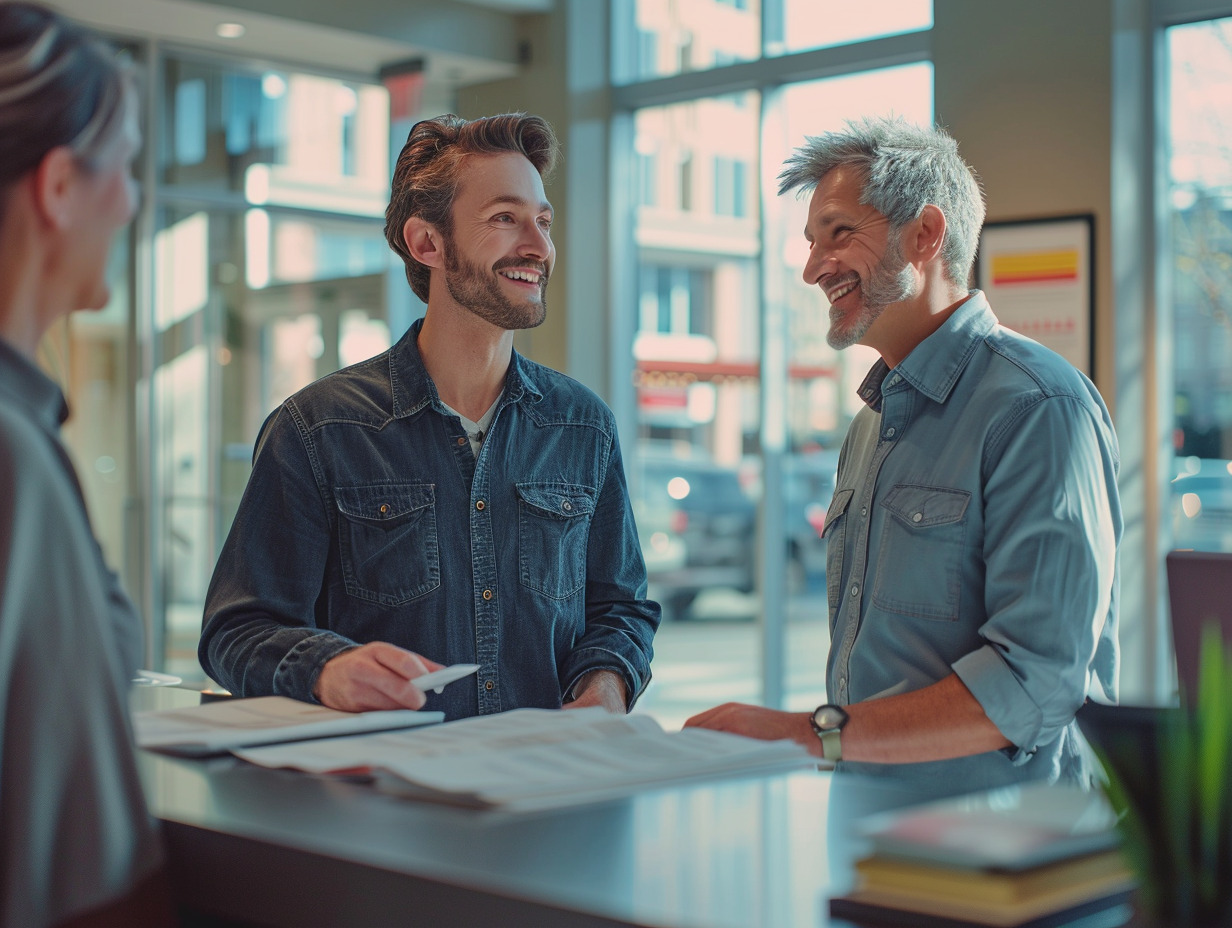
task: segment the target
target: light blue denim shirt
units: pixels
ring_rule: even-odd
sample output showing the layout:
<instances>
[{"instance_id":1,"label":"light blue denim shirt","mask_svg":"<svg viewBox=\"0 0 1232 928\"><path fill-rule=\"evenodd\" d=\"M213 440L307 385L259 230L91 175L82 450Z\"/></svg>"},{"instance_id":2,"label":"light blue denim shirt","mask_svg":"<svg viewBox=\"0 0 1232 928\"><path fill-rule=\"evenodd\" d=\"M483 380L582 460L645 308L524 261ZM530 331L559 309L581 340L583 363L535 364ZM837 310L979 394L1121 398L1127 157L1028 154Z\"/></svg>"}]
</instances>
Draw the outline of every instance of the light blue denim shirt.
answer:
<instances>
[{"instance_id":1,"label":"light blue denim shirt","mask_svg":"<svg viewBox=\"0 0 1232 928\"><path fill-rule=\"evenodd\" d=\"M418 321L390 351L322 379L291 397L267 419L258 440L250 479L208 591L198 658L209 676L240 696L283 695L309 701L320 669L331 658L362 643L380 639L446 664L479 663L479 673L429 695L425 708L443 710L450 719L523 707L557 708L580 675L595 669L613 669L625 679L631 705L649 681L652 640L660 619L659 605L646 599L646 573L630 504L612 412L595 394L574 380L514 354L501 399L477 458L458 417L445 409L417 351Z\"/></svg>"},{"instance_id":2,"label":"light blue denim shirt","mask_svg":"<svg viewBox=\"0 0 1232 928\"><path fill-rule=\"evenodd\" d=\"M879 360L860 391L868 406L857 414L841 451L835 494L826 521L831 642L827 683L830 701L846 704L917 690L956 673L1014 748L950 761L897 765L845 763L842 768L913 780L915 786L937 794L993 787L1027 779L1084 780L1087 754L1073 718L1086 697L1113 702L1117 686L1118 547L1122 522L1116 478L1120 458L1109 414L1093 384L1056 353L999 325L982 292L973 290L969 299L892 371Z\"/></svg>"}]
</instances>

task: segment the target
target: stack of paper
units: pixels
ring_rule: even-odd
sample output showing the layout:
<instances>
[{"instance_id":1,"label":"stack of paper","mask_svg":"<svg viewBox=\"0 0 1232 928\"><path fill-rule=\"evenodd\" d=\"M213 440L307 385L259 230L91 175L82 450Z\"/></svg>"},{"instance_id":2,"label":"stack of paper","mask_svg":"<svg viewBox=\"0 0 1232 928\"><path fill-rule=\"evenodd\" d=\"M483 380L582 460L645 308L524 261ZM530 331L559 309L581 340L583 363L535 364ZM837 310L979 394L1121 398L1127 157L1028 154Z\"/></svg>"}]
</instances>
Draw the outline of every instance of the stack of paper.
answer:
<instances>
[{"instance_id":1,"label":"stack of paper","mask_svg":"<svg viewBox=\"0 0 1232 928\"><path fill-rule=\"evenodd\" d=\"M1036 784L996 790L877 816L868 821L864 830L874 848L872 856L857 863L857 889L851 894L830 900L830 915L867 925L940 926L995 926L999 928L1041 928L1079 923L1090 928L1121 925L1131 916L1127 901L1134 882L1119 852L1114 815L1101 794L1069 787Z\"/></svg>"},{"instance_id":2,"label":"stack of paper","mask_svg":"<svg viewBox=\"0 0 1232 928\"><path fill-rule=\"evenodd\" d=\"M423 725L442 722L444 713L403 710L349 713L283 697L273 696L243 699L227 699L181 709L141 711L134 714L135 737L139 747L187 756L200 756L222 753L243 747Z\"/></svg>"},{"instance_id":3,"label":"stack of paper","mask_svg":"<svg viewBox=\"0 0 1232 928\"><path fill-rule=\"evenodd\" d=\"M646 788L698 780L815 765L816 761L801 745L790 741L762 741L700 728L667 733L647 715L614 716L599 708L562 711L523 709L418 729L234 751L240 758L268 767L286 767L318 773L370 771L381 789L399 795L475 808L529 811L586 804L627 795Z\"/></svg>"}]
</instances>

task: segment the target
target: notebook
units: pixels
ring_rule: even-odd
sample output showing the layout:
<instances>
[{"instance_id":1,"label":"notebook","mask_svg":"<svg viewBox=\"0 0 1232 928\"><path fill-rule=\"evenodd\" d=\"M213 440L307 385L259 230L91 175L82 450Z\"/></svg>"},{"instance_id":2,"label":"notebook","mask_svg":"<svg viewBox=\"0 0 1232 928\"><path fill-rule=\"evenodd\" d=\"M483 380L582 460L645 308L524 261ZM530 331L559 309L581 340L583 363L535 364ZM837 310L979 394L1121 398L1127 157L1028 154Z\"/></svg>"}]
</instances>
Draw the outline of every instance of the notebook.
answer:
<instances>
[{"instance_id":1,"label":"notebook","mask_svg":"<svg viewBox=\"0 0 1232 928\"><path fill-rule=\"evenodd\" d=\"M1183 694L1196 694L1202 631L1207 624L1215 623L1220 626L1225 646L1232 646L1232 553L1205 552L1189 550L1174 550L1166 556L1166 565L1171 615L1171 626L1180 687Z\"/></svg>"}]
</instances>

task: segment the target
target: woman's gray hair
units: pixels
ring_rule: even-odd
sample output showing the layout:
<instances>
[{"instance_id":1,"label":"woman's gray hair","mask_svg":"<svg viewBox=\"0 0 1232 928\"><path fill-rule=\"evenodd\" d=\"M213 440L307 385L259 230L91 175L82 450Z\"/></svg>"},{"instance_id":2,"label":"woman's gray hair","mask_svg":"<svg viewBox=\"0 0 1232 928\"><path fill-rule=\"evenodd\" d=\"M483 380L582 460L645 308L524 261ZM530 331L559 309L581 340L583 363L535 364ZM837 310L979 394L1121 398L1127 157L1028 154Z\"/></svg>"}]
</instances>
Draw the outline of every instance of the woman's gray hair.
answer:
<instances>
[{"instance_id":1,"label":"woman's gray hair","mask_svg":"<svg viewBox=\"0 0 1232 928\"><path fill-rule=\"evenodd\" d=\"M105 161L110 145L120 137L134 97L131 92L135 78L131 68L120 61L110 47L89 30L38 4L22 2L0 2L0 194L37 165L51 149L67 145L81 164L93 170Z\"/></svg>"},{"instance_id":2,"label":"woman's gray hair","mask_svg":"<svg viewBox=\"0 0 1232 928\"><path fill-rule=\"evenodd\" d=\"M831 170L841 166L854 166L866 178L860 201L886 216L895 232L918 217L928 203L940 208L947 221L942 256L947 276L954 283L965 288L974 261L985 213L985 201L977 174L958 154L957 142L940 127L915 125L900 117L879 117L847 121L845 129L811 137L787 159L779 176L779 195L795 190L809 194Z\"/></svg>"}]
</instances>

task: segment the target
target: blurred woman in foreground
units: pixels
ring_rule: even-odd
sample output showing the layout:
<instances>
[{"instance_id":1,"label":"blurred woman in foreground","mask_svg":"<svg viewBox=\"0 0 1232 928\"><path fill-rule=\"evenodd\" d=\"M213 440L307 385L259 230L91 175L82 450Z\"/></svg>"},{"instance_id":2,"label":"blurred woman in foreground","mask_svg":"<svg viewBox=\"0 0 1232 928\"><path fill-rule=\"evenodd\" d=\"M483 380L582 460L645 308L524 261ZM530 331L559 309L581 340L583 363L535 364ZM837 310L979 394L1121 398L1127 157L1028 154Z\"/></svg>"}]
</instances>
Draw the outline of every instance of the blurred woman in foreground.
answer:
<instances>
[{"instance_id":1,"label":"blurred woman in foreground","mask_svg":"<svg viewBox=\"0 0 1232 928\"><path fill-rule=\"evenodd\" d=\"M141 622L93 537L78 480L59 436L68 411L61 390L33 363L37 345L52 324L78 309L101 309L110 299L104 273L113 236L132 219L136 199L129 169L140 145L137 98L131 76L97 37L43 8L27 3L0 2L0 720L0 926L170 925L161 847L137 778L127 704L129 680L142 661Z\"/></svg>"}]
</instances>

